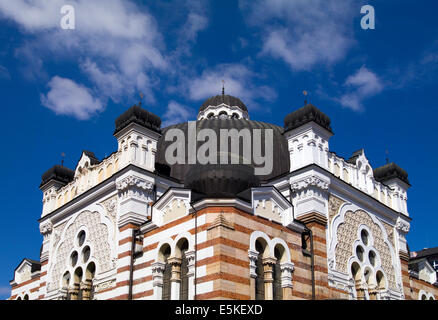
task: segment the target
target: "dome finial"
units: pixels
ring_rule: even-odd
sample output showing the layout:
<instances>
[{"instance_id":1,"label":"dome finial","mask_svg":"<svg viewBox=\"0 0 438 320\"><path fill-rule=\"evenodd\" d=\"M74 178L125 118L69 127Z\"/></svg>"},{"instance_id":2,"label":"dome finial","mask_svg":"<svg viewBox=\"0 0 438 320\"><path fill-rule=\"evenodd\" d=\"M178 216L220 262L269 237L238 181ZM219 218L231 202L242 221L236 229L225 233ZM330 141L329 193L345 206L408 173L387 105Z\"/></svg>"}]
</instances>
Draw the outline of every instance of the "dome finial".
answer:
<instances>
[{"instance_id":1,"label":"dome finial","mask_svg":"<svg viewBox=\"0 0 438 320\"><path fill-rule=\"evenodd\" d=\"M226 94L225 93L224 88L225 80L222 80L222 95Z\"/></svg>"},{"instance_id":2,"label":"dome finial","mask_svg":"<svg viewBox=\"0 0 438 320\"><path fill-rule=\"evenodd\" d=\"M139 105L141 106L142 102L144 96L142 92L139 93L140 99Z\"/></svg>"},{"instance_id":3,"label":"dome finial","mask_svg":"<svg viewBox=\"0 0 438 320\"><path fill-rule=\"evenodd\" d=\"M307 98L308 92L305 90L303 90L303 94L305 97L304 105L307 105Z\"/></svg>"}]
</instances>

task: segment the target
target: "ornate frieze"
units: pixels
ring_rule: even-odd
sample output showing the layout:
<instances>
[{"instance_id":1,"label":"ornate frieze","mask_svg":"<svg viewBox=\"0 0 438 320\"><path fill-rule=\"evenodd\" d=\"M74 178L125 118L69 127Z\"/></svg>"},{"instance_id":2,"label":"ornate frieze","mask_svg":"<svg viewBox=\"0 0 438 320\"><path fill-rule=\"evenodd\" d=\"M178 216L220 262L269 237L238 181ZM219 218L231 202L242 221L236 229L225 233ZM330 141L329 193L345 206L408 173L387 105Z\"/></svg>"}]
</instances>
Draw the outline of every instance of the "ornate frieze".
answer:
<instances>
[{"instance_id":1,"label":"ornate frieze","mask_svg":"<svg viewBox=\"0 0 438 320\"><path fill-rule=\"evenodd\" d=\"M329 182L324 180L320 177L316 175L312 175L310 176L309 176L294 182L291 185L292 190L296 192L297 191L308 188L312 186L319 188L323 190L328 190L329 184Z\"/></svg>"},{"instance_id":2,"label":"ornate frieze","mask_svg":"<svg viewBox=\"0 0 438 320\"><path fill-rule=\"evenodd\" d=\"M300 219L300 217L310 213L316 213L322 216L327 220L328 192L329 184L329 180L324 179L324 177L314 174L309 175L295 180L291 179L290 183L293 194L293 201L295 208L295 217Z\"/></svg>"},{"instance_id":3,"label":"ornate frieze","mask_svg":"<svg viewBox=\"0 0 438 320\"><path fill-rule=\"evenodd\" d=\"M117 190L122 191L132 187L146 191L152 191L153 185L153 183L133 175L130 175L117 182L116 185Z\"/></svg>"}]
</instances>

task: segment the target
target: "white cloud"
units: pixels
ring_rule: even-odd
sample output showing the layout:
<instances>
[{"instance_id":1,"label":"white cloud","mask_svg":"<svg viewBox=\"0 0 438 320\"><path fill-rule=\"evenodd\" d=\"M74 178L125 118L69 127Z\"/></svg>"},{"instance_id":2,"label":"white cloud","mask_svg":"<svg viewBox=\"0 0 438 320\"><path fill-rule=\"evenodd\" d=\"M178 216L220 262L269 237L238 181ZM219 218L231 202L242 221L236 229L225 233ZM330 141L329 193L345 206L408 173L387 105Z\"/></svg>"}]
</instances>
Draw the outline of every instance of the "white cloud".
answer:
<instances>
[{"instance_id":1,"label":"white cloud","mask_svg":"<svg viewBox=\"0 0 438 320\"><path fill-rule=\"evenodd\" d=\"M69 115L81 120L85 120L89 118L93 115L104 109L104 107L100 100L93 98L92 94L89 89L69 79L58 77L60 76L54 76L47 85L51 88L46 95L41 94L40 98L43 105L60 115Z\"/></svg>"},{"instance_id":2,"label":"white cloud","mask_svg":"<svg viewBox=\"0 0 438 320\"><path fill-rule=\"evenodd\" d=\"M186 106L180 104L174 101L170 101L167 108L165 113L163 116L163 120L162 127L167 127L167 126L179 123L184 122L192 118L195 119L196 115L195 110L192 109Z\"/></svg>"},{"instance_id":3,"label":"white cloud","mask_svg":"<svg viewBox=\"0 0 438 320\"><path fill-rule=\"evenodd\" d=\"M256 85L253 80L261 77L242 64L222 64L210 69L204 70L201 75L192 79L187 79L186 83L190 100L197 100L204 99L221 93L222 84L221 80L225 80L225 93L238 97L242 100L249 109L261 106L255 101L261 99L267 101L273 101L277 96L277 92L270 87L263 85Z\"/></svg>"},{"instance_id":4,"label":"white cloud","mask_svg":"<svg viewBox=\"0 0 438 320\"><path fill-rule=\"evenodd\" d=\"M167 70L168 62L164 53L162 36L158 29L155 19L144 7L137 6L133 1L119 0L74 0L67 2L75 8L75 30L63 30L60 26L61 15L60 8L67 3L61 0L40 1L36 0L2 0L0 4L0 17L16 22L24 34L28 35L22 46L16 50L17 57L25 60L24 65L28 65L25 71L26 77L31 80L38 79L51 79L45 74L43 61L54 60L58 62L76 63L84 74L88 77L93 88L103 97L102 102L110 98L117 103L125 102L140 92L145 93L145 99L149 102L154 102L153 86L159 77L158 73Z\"/></svg>"},{"instance_id":5,"label":"white cloud","mask_svg":"<svg viewBox=\"0 0 438 320\"><path fill-rule=\"evenodd\" d=\"M261 28L263 42L261 55L268 55L282 60L289 65L292 70L311 70L315 65L322 64L330 65L342 59L353 43L352 34L352 7L351 2L335 0L266 0L240 0L240 9L245 13L250 24Z\"/></svg>"},{"instance_id":6,"label":"white cloud","mask_svg":"<svg viewBox=\"0 0 438 320\"><path fill-rule=\"evenodd\" d=\"M348 92L341 96L338 100L342 106L349 108L355 111L362 111L363 109L362 101L381 92L384 88L382 82L378 76L373 72L369 70L363 65L355 74L351 75L347 78L345 82L345 86L349 88L349 92Z\"/></svg>"}]
</instances>

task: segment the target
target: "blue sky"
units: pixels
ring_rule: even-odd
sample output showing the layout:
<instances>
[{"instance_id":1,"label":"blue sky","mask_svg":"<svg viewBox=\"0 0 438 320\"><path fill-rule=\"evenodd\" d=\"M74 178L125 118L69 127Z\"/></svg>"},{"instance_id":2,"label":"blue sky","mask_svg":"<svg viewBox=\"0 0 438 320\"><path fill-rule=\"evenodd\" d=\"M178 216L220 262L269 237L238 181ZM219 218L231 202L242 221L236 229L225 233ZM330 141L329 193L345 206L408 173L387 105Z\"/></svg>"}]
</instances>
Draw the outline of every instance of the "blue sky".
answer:
<instances>
[{"instance_id":1,"label":"blue sky","mask_svg":"<svg viewBox=\"0 0 438 320\"><path fill-rule=\"evenodd\" d=\"M210 1L58 0L1 0L0 5L0 94L2 103L3 151L0 159L2 188L1 197L3 221L0 234L0 298L9 297L9 282L17 265L23 257L38 259L42 237L39 233L38 222L42 206L39 184L43 172L61 160L61 153L66 153L65 165L74 168L83 150L91 150L101 159L117 149L113 134L115 117L139 100L139 93L144 92L143 106L161 117L165 124L194 119L203 100L220 92L223 78L226 93L238 96L248 106L251 119L283 125L283 116L303 105L303 89L309 92L309 100L330 117L335 134L330 142L330 150L346 158L362 147L374 168L385 164L386 149L390 159L408 171L412 187L408 193L408 209L413 219L408 239L412 251L438 245L436 227L438 220L433 183L438 177L436 162L438 151L436 147L438 54L437 2L428 0L407 1L275 0ZM65 3L75 7L75 30L60 29L60 9ZM376 30L362 30L360 7L366 4L375 6Z\"/></svg>"}]
</instances>

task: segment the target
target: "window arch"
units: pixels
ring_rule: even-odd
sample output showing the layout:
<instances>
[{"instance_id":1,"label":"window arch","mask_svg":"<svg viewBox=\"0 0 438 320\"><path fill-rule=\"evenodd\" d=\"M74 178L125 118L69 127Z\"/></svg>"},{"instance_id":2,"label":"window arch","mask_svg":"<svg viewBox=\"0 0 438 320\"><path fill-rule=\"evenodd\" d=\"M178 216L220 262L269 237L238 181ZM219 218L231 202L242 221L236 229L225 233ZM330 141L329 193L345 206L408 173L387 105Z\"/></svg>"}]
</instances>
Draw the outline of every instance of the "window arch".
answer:
<instances>
[{"instance_id":1,"label":"window arch","mask_svg":"<svg viewBox=\"0 0 438 320\"><path fill-rule=\"evenodd\" d=\"M183 238L178 241L177 246L177 250L180 254L181 258L180 273L180 288L179 299L182 300L188 300L188 262L187 258L186 253L188 249L188 240L184 238Z\"/></svg>"},{"instance_id":2,"label":"window arch","mask_svg":"<svg viewBox=\"0 0 438 320\"><path fill-rule=\"evenodd\" d=\"M65 271L61 280L61 295L62 299L73 300L89 300L94 299L94 288L93 284L96 272L96 263L92 257L93 253L93 249L91 244L88 240L88 230L83 226L77 233L74 242L74 246L71 252L70 257L68 270Z\"/></svg>"},{"instance_id":3,"label":"window arch","mask_svg":"<svg viewBox=\"0 0 438 320\"><path fill-rule=\"evenodd\" d=\"M294 269L294 265L290 260L290 251L288 246L284 240L279 238L270 239L267 235L260 231L256 231L251 234L250 241L250 250L248 251L250 262L250 273L251 279L250 283L251 289L251 298L258 300L287 299L291 298L292 280L292 274Z\"/></svg>"},{"instance_id":4,"label":"window arch","mask_svg":"<svg viewBox=\"0 0 438 320\"><path fill-rule=\"evenodd\" d=\"M283 298L282 286L281 277L281 261L284 253L284 249L281 245L277 245L274 250L274 252L276 260L273 270L273 278L274 282L273 291L273 299L276 300L282 300Z\"/></svg>"},{"instance_id":5,"label":"window arch","mask_svg":"<svg viewBox=\"0 0 438 320\"><path fill-rule=\"evenodd\" d=\"M171 285L170 281L171 277L171 266L168 260L170 256L171 252L170 246L168 244L164 244L160 250L160 253L162 257L164 264L163 278L162 289L162 300L170 300L171 289Z\"/></svg>"},{"instance_id":6,"label":"window arch","mask_svg":"<svg viewBox=\"0 0 438 320\"><path fill-rule=\"evenodd\" d=\"M266 242L263 238L260 238L256 240L256 249L258 253L257 258L256 271L255 294L256 300L265 300L265 279L264 274L263 259L265 255L266 250L268 246Z\"/></svg>"}]
</instances>

